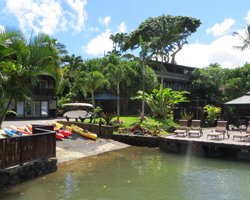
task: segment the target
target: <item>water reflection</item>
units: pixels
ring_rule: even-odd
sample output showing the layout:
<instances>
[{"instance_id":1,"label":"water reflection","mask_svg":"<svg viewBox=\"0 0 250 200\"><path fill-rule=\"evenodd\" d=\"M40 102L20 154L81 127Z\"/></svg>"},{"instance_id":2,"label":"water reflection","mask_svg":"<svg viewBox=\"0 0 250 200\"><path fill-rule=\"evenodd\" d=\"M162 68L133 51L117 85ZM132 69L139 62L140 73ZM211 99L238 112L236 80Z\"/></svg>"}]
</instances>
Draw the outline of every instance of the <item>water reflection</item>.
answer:
<instances>
[{"instance_id":1,"label":"water reflection","mask_svg":"<svg viewBox=\"0 0 250 200\"><path fill-rule=\"evenodd\" d=\"M249 185L250 181L250 175L248 163L224 161L186 156L178 155L161 152L157 149L153 149L134 147L129 148L79 160L61 165L56 173L13 187L1 194L1 200L46 200L118 200L134 200L144 199L149 200L153 199L158 200L173 200L177 199L190 200L233 199L249 199L250 191L246 189Z\"/></svg>"}]
</instances>

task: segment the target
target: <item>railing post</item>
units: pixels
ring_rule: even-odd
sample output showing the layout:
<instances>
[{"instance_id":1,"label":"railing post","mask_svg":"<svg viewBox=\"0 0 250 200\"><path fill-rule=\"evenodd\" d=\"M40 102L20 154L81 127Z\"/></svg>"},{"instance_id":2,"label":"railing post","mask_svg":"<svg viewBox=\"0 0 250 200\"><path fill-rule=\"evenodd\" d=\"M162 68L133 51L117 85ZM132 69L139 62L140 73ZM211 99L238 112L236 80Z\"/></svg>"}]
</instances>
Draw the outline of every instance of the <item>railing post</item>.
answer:
<instances>
[{"instance_id":1,"label":"railing post","mask_svg":"<svg viewBox=\"0 0 250 200\"><path fill-rule=\"evenodd\" d=\"M20 166L24 165L23 164L23 159L24 161L23 157L24 153L23 152L23 137L22 136L19 138L20 142Z\"/></svg>"}]
</instances>

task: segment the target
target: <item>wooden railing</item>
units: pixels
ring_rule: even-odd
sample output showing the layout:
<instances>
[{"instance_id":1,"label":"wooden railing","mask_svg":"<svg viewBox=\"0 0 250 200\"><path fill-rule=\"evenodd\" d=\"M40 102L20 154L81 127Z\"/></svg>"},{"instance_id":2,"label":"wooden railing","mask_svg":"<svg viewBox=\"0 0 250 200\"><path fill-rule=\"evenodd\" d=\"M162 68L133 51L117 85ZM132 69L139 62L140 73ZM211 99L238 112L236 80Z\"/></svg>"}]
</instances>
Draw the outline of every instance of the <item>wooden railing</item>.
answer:
<instances>
[{"instance_id":1,"label":"wooden railing","mask_svg":"<svg viewBox=\"0 0 250 200\"><path fill-rule=\"evenodd\" d=\"M37 134L33 134L28 136L13 137L9 138L4 138L0 139L0 170L3 169L14 166L21 165L28 162L34 161L51 158L56 156L56 139L54 131L46 130L38 127L35 131L33 130Z\"/></svg>"}]
</instances>

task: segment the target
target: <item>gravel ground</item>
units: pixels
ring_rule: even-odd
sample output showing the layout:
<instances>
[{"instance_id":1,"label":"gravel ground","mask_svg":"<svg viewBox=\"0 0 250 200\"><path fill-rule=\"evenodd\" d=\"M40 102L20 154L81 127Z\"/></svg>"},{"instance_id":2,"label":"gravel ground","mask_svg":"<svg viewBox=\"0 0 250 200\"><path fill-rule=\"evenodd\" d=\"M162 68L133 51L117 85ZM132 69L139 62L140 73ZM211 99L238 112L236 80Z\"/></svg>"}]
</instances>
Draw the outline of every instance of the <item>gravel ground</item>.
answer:
<instances>
[{"instance_id":1,"label":"gravel ground","mask_svg":"<svg viewBox=\"0 0 250 200\"><path fill-rule=\"evenodd\" d=\"M79 135L73 133L71 137L56 141L56 156L58 160L58 163L61 163L89 156L95 155L106 152L119 149L128 147L128 145L109 139L105 139L99 138L95 141L89 139ZM61 120L63 119L48 119L44 120L31 120L5 121L3 122L2 127L9 127L10 125L19 126L26 126L24 125L28 123L31 124L50 124L54 121Z\"/></svg>"}]
</instances>

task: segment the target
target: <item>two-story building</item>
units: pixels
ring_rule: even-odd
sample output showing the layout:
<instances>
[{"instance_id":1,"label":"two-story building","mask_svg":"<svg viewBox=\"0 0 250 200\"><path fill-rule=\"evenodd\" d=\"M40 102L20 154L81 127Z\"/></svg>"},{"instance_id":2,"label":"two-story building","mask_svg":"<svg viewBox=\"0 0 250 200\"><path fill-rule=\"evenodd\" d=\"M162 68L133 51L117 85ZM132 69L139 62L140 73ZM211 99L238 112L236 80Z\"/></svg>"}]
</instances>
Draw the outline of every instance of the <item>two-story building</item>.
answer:
<instances>
[{"instance_id":1,"label":"two-story building","mask_svg":"<svg viewBox=\"0 0 250 200\"><path fill-rule=\"evenodd\" d=\"M149 64L148 65L153 68L157 76L159 82L163 87L164 88L171 88L174 90L181 91L185 91L183 90L190 92L188 96L189 100L191 100L187 103L184 103L180 104L178 110L176 111L178 114L183 110L193 113L194 117L198 119L202 118L203 114L203 108L207 102L204 98L204 96L201 92L199 87L198 89L193 83L192 84L193 78L192 72L196 69L192 67L180 65L168 63L164 63L156 61L151 61L147 63Z\"/></svg>"},{"instance_id":2,"label":"two-story building","mask_svg":"<svg viewBox=\"0 0 250 200\"><path fill-rule=\"evenodd\" d=\"M55 92L55 81L53 77L42 75L44 76L39 76L38 84L37 85L30 88L31 92L31 100L26 102L20 101L13 101L10 106L9 109L14 110L17 114L17 118L40 118L42 117L47 118L52 117L56 117L57 113L56 111L57 107Z\"/></svg>"}]
</instances>

